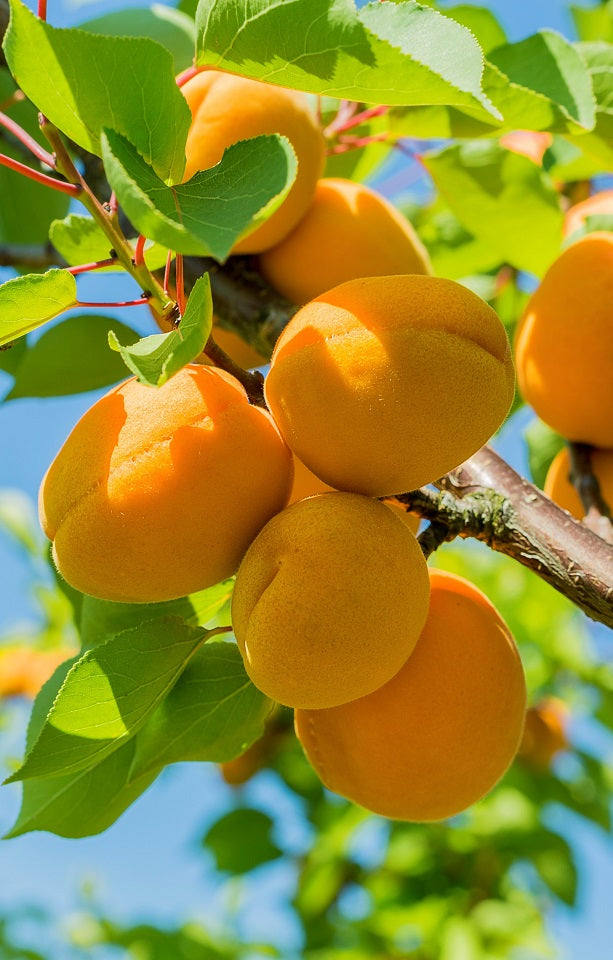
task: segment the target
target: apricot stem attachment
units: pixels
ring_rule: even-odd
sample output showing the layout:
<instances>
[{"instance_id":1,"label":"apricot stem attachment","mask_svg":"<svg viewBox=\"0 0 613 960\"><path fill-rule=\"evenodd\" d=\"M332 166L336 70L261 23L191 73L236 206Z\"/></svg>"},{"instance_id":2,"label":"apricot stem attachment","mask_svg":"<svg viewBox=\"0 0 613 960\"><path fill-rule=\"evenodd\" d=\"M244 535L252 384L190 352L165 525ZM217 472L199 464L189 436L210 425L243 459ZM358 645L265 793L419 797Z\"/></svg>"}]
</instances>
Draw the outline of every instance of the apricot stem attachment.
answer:
<instances>
[{"instance_id":1,"label":"apricot stem attachment","mask_svg":"<svg viewBox=\"0 0 613 960\"><path fill-rule=\"evenodd\" d=\"M578 494L585 512L585 516L582 522L608 543L613 544L613 525L611 521L611 510L603 496L597 476L593 473L591 457L592 447L588 444L576 442L569 442L570 479Z\"/></svg>"}]
</instances>

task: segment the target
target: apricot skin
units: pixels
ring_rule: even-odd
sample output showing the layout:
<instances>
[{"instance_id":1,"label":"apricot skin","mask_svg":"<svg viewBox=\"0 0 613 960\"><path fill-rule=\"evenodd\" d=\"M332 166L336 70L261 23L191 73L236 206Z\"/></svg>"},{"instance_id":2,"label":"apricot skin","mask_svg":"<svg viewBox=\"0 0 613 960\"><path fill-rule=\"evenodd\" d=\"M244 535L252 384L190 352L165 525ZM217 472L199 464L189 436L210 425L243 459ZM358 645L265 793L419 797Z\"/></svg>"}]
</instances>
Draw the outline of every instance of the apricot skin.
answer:
<instances>
[{"instance_id":1,"label":"apricot skin","mask_svg":"<svg viewBox=\"0 0 613 960\"><path fill-rule=\"evenodd\" d=\"M296 304L303 304L341 283L361 277L415 273L429 275L432 271L428 255L410 222L381 195L362 184L348 180L330 178L319 181L310 207L293 231L276 246L262 254L259 261L262 274L279 293Z\"/></svg>"},{"instance_id":2,"label":"apricot skin","mask_svg":"<svg viewBox=\"0 0 613 960\"><path fill-rule=\"evenodd\" d=\"M89 409L73 430L44 477L39 500L41 524L53 544L54 558L61 573L75 588L94 596L115 601L150 602L171 599L205 588L233 574L250 542L269 518L286 504L292 484L292 458L267 412L248 403L244 389L234 378L219 370L192 363L158 389L144 386L133 379L117 386Z\"/></svg>"},{"instance_id":3,"label":"apricot skin","mask_svg":"<svg viewBox=\"0 0 613 960\"><path fill-rule=\"evenodd\" d=\"M599 447L613 447L613 232L595 232L585 236L567 248L553 264L530 299L518 329L515 352L519 388L525 400L531 405L542 420L567 439L589 443Z\"/></svg>"},{"instance_id":4,"label":"apricot skin","mask_svg":"<svg viewBox=\"0 0 613 960\"><path fill-rule=\"evenodd\" d=\"M494 311L471 291L452 281L425 275L361 278L336 287L303 307L291 320L277 341L265 387L266 401L288 445L313 473L332 487L379 497L405 492L437 479L475 453L501 424L512 401L514 379L510 348L504 328Z\"/></svg>"},{"instance_id":5,"label":"apricot skin","mask_svg":"<svg viewBox=\"0 0 613 960\"><path fill-rule=\"evenodd\" d=\"M570 471L570 460L567 448L563 448L556 456L551 464L545 481L544 492L556 503L580 520L586 515L579 495L569 477ZM605 450L593 449L591 453L591 464L592 470L598 480L601 494L608 506L613 512L613 450Z\"/></svg>"},{"instance_id":6,"label":"apricot skin","mask_svg":"<svg viewBox=\"0 0 613 960\"><path fill-rule=\"evenodd\" d=\"M613 217L613 190L608 190L593 195L569 208L566 214L564 224L564 237L571 237L573 233L580 229L588 218L594 216L604 216Z\"/></svg>"},{"instance_id":7,"label":"apricot skin","mask_svg":"<svg viewBox=\"0 0 613 960\"><path fill-rule=\"evenodd\" d=\"M545 771L549 769L556 754L568 748L569 744L566 734L566 727L569 716L569 710L565 703L556 697L545 697L527 711L524 731L518 754L529 766Z\"/></svg>"},{"instance_id":8,"label":"apricot skin","mask_svg":"<svg viewBox=\"0 0 613 960\"><path fill-rule=\"evenodd\" d=\"M66 647L47 649L38 649L23 645L8 645L0 648L0 698L22 696L33 700L41 688L60 664L75 654L76 650Z\"/></svg>"},{"instance_id":9,"label":"apricot skin","mask_svg":"<svg viewBox=\"0 0 613 960\"><path fill-rule=\"evenodd\" d=\"M312 766L328 788L381 815L399 820L436 821L458 814L486 794L505 772L519 747L525 716L525 683L520 659L510 632L493 606L475 586L457 576L431 569L431 597L429 617L412 654L395 677L369 696L328 710L296 710L295 718L296 732Z\"/></svg>"},{"instance_id":10,"label":"apricot skin","mask_svg":"<svg viewBox=\"0 0 613 960\"><path fill-rule=\"evenodd\" d=\"M232 253L258 253L276 244L292 229L307 210L325 161L325 140L304 94L270 84L214 70L204 70L183 85L182 90L192 113L192 123L186 146L187 162L183 180L188 180L198 171L212 167L220 161L226 148L238 141L265 134L282 134L289 140L297 156L298 170L295 182L280 208L263 224L234 246Z\"/></svg>"},{"instance_id":11,"label":"apricot skin","mask_svg":"<svg viewBox=\"0 0 613 960\"><path fill-rule=\"evenodd\" d=\"M411 532L380 502L353 494L333 492L299 501L273 518L251 545L239 569L232 602L232 622L247 672L257 687L273 699L292 707L302 706L317 709L346 702L380 687L398 671L412 650L427 615L429 588L426 564L420 548Z\"/></svg>"}]
</instances>

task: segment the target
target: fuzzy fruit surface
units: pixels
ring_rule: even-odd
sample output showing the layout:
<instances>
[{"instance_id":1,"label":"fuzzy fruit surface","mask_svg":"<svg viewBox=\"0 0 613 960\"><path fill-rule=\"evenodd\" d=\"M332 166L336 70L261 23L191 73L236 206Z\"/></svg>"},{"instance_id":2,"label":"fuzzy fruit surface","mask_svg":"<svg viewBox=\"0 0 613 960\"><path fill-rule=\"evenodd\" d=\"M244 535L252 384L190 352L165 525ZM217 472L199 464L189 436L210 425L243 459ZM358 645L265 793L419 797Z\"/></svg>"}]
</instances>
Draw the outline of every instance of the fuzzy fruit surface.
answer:
<instances>
[{"instance_id":1,"label":"fuzzy fruit surface","mask_svg":"<svg viewBox=\"0 0 613 960\"><path fill-rule=\"evenodd\" d=\"M276 246L261 255L260 264L262 274L279 293L296 304L304 304L337 285L361 277L401 274L431 274L432 270L428 255L412 225L392 204L375 191L362 184L345 179L325 178L319 181L310 207L293 231Z\"/></svg>"},{"instance_id":2,"label":"fuzzy fruit surface","mask_svg":"<svg viewBox=\"0 0 613 960\"><path fill-rule=\"evenodd\" d=\"M496 609L474 585L452 574L430 570L431 598L428 619L411 656L393 679L377 691L361 699L327 710L296 710L295 729L310 762L328 788L381 815L399 820L434 821L456 815L486 794L507 770L519 746L524 722L526 693L522 665L513 639Z\"/></svg>"},{"instance_id":3,"label":"fuzzy fruit surface","mask_svg":"<svg viewBox=\"0 0 613 960\"><path fill-rule=\"evenodd\" d=\"M239 141L265 134L280 134L286 136L296 153L298 168L296 179L288 195L278 210L263 224L234 246L232 253L255 253L263 251L277 243L293 228L308 208L325 161L325 140L304 94L274 85L214 70L206 70L199 73L181 88L192 113L192 122L186 145L187 163L183 179L188 180L198 171L212 167L220 161L226 148Z\"/></svg>"},{"instance_id":4,"label":"fuzzy fruit surface","mask_svg":"<svg viewBox=\"0 0 613 960\"><path fill-rule=\"evenodd\" d=\"M273 699L288 706L320 709L360 697L387 682L409 657L426 618L430 586L423 554L413 534L389 509L376 500L349 493L332 492L299 501L271 519L248 550L239 569L232 602L232 618L235 635L249 675L257 687Z\"/></svg>"},{"instance_id":5,"label":"fuzzy fruit surface","mask_svg":"<svg viewBox=\"0 0 613 960\"><path fill-rule=\"evenodd\" d=\"M294 315L277 341L265 385L266 401L288 445L312 472L333 488L379 497L402 493L437 479L475 453L500 426L513 399L514 375L509 342L499 317L483 300L457 282L428 276L411 275L367 278L347 282L317 297Z\"/></svg>"},{"instance_id":6,"label":"fuzzy fruit surface","mask_svg":"<svg viewBox=\"0 0 613 960\"><path fill-rule=\"evenodd\" d=\"M580 520L584 518L585 512L579 494L570 479L570 461L568 449L564 447L556 456L551 464L545 480L544 491L547 496L574 516ZM613 513L613 449L593 449L590 458L592 471L598 479L601 495Z\"/></svg>"},{"instance_id":7,"label":"fuzzy fruit surface","mask_svg":"<svg viewBox=\"0 0 613 960\"><path fill-rule=\"evenodd\" d=\"M49 468L41 487L39 504L42 527L53 543L54 560L65 579L84 593L114 601L149 602L171 599L211 586L235 572L245 551L262 526L287 503L292 481L292 458L268 413L249 404L243 386L223 371L192 363L159 388L145 387L132 378L115 388L91 407L77 424Z\"/></svg>"},{"instance_id":8,"label":"fuzzy fruit surface","mask_svg":"<svg viewBox=\"0 0 613 960\"><path fill-rule=\"evenodd\" d=\"M517 333L515 350L518 384L524 399L531 405L542 420L567 439L592 444L598 447L613 447L613 232L593 232L568 247L552 265L528 303Z\"/></svg>"}]
</instances>

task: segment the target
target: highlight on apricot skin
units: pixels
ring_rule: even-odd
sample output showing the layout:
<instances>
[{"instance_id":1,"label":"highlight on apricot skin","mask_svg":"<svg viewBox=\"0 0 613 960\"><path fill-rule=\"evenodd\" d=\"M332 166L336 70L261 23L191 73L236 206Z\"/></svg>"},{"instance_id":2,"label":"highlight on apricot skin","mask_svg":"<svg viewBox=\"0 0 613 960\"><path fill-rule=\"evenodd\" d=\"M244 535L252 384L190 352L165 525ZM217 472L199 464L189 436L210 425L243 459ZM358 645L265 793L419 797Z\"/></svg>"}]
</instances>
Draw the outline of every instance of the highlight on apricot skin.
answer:
<instances>
[{"instance_id":1,"label":"highlight on apricot skin","mask_svg":"<svg viewBox=\"0 0 613 960\"><path fill-rule=\"evenodd\" d=\"M585 512L579 495L570 478L570 459L568 449L565 447L556 455L549 468L545 482L544 491L548 497L579 520L583 519ZM590 459L592 471L598 480L601 494L608 506L613 512L613 449L600 449L592 448Z\"/></svg>"},{"instance_id":2,"label":"highlight on apricot skin","mask_svg":"<svg viewBox=\"0 0 613 960\"><path fill-rule=\"evenodd\" d=\"M431 598L428 619L411 656L393 679L367 697L327 710L296 710L295 729L310 762L327 787L377 814L400 820L436 821L458 814L485 795L503 775L517 752L524 724L526 691L522 666L513 638L494 606L473 584L452 574L430 570Z\"/></svg>"},{"instance_id":3,"label":"highlight on apricot skin","mask_svg":"<svg viewBox=\"0 0 613 960\"><path fill-rule=\"evenodd\" d=\"M293 231L276 246L262 254L259 261L262 274L280 294L296 304L303 304L341 283L361 277L401 274L430 274L432 270L428 255L410 222L380 194L362 184L345 179L326 178L319 180L311 206Z\"/></svg>"},{"instance_id":4,"label":"highlight on apricot skin","mask_svg":"<svg viewBox=\"0 0 613 960\"><path fill-rule=\"evenodd\" d=\"M515 350L518 385L523 396L542 420L567 439L591 444L598 447L613 447L613 232L595 232L585 236L567 248L552 265L528 303L517 333Z\"/></svg>"},{"instance_id":5,"label":"highlight on apricot skin","mask_svg":"<svg viewBox=\"0 0 613 960\"><path fill-rule=\"evenodd\" d=\"M452 281L426 275L361 278L341 285L317 297L294 315L277 341L265 387L266 400L284 438L297 457L324 482L335 488L381 497L402 493L433 481L468 458L487 441L503 421L513 398L514 378L510 348L504 327L494 311L470 290Z\"/></svg>"},{"instance_id":6,"label":"highlight on apricot skin","mask_svg":"<svg viewBox=\"0 0 613 960\"><path fill-rule=\"evenodd\" d=\"M244 389L233 377L219 370L192 363L158 389L144 386L132 378L115 388L90 408L76 425L47 472L41 488L39 503L42 527L53 543L54 560L65 579L82 592L114 601L149 602L171 599L208 587L233 574L250 542L271 516L286 505L292 482L292 458L267 411L249 404Z\"/></svg>"},{"instance_id":7,"label":"highlight on apricot skin","mask_svg":"<svg viewBox=\"0 0 613 960\"><path fill-rule=\"evenodd\" d=\"M557 697L545 697L527 711L524 730L518 755L528 765L544 771L549 769L554 758L558 753L568 748L569 744L566 733L566 729L569 717L569 710L565 703Z\"/></svg>"},{"instance_id":8,"label":"highlight on apricot skin","mask_svg":"<svg viewBox=\"0 0 613 960\"><path fill-rule=\"evenodd\" d=\"M298 168L296 179L284 202L267 221L237 243L232 253L258 253L278 243L296 224L308 208L325 161L325 140L305 95L289 89L215 70L204 70L183 85L182 90L192 113L192 122L186 145L187 162L183 180L188 180L198 171L212 167L220 161L226 148L239 141L265 134L281 134L288 138L297 156Z\"/></svg>"},{"instance_id":9,"label":"highlight on apricot skin","mask_svg":"<svg viewBox=\"0 0 613 960\"><path fill-rule=\"evenodd\" d=\"M232 605L232 623L247 672L258 689L286 706L320 709L360 697L387 682L400 668L413 649L427 615L429 591L427 569L421 549L412 533L380 502L354 494L334 492L299 501L273 517L251 545L238 570Z\"/></svg>"}]
</instances>

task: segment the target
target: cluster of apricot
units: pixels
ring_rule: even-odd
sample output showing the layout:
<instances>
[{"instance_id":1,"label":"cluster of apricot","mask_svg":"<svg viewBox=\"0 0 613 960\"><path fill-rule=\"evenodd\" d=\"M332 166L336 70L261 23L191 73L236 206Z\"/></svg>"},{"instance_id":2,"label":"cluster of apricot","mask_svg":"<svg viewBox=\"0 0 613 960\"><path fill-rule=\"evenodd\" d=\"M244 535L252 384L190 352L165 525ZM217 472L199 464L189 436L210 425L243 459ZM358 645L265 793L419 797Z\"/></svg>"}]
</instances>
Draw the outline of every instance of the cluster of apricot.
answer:
<instances>
[{"instance_id":1,"label":"cluster of apricot","mask_svg":"<svg viewBox=\"0 0 613 960\"><path fill-rule=\"evenodd\" d=\"M516 364L520 391L542 420L568 440L591 445L591 469L598 479L604 500L613 506L613 233L597 230L570 244L552 265L528 303L519 327L516 342ZM553 461L546 480L545 493L580 520L586 513L570 477L569 449L563 448ZM588 215L611 209L611 195L589 198L568 211L566 233L569 237Z\"/></svg>"},{"instance_id":2,"label":"cluster of apricot","mask_svg":"<svg viewBox=\"0 0 613 960\"><path fill-rule=\"evenodd\" d=\"M299 94L207 70L183 87L195 117L188 143L188 172L218 161L224 146L238 137L277 131L290 137L299 159L299 177L283 206L236 249L261 252L262 269L282 292L303 305L277 341L264 387L268 411L249 403L243 387L223 370L192 363L156 391L131 379L112 390L83 416L49 469L40 494L41 519L63 577L83 592L118 601L159 601L206 588L237 572L232 611L233 628L250 678L267 696L296 710L296 730L309 759L327 786L381 814L402 819L433 820L453 815L483 796L503 774L519 746L525 714L525 685L519 656L510 633L491 603L469 582L428 568L412 529L380 500L431 482L473 454L501 424L512 400L514 376L507 336L494 310L463 286L430 276L427 257L410 228L384 199L356 184L318 179L323 161L322 136ZM292 488L295 457L303 489Z\"/></svg>"}]
</instances>

